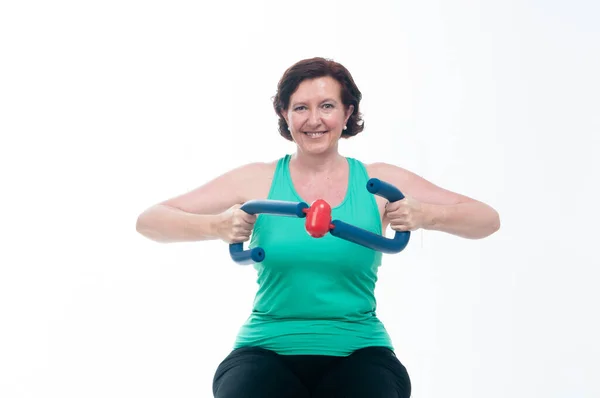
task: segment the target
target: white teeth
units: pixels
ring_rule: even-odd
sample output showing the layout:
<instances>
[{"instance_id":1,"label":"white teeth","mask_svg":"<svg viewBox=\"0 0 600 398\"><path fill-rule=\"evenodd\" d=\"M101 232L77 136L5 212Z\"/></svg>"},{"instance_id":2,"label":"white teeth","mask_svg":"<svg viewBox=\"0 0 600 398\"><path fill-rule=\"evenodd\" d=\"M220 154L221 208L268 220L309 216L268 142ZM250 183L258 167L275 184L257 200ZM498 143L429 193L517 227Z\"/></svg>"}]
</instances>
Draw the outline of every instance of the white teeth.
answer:
<instances>
[{"instance_id":1,"label":"white teeth","mask_svg":"<svg viewBox=\"0 0 600 398\"><path fill-rule=\"evenodd\" d=\"M312 138L316 138L321 136L324 135L324 132L314 132L316 133L310 132L306 132L307 135Z\"/></svg>"}]
</instances>

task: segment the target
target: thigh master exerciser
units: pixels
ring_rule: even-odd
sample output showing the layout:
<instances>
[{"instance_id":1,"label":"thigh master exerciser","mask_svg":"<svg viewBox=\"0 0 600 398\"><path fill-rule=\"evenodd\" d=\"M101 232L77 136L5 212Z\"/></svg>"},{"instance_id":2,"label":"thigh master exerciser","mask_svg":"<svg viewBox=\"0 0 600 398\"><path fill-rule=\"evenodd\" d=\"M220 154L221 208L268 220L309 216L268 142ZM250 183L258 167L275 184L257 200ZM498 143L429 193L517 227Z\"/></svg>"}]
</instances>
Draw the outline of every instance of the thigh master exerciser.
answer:
<instances>
[{"instance_id":1,"label":"thigh master exerciser","mask_svg":"<svg viewBox=\"0 0 600 398\"><path fill-rule=\"evenodd\" d=\"M406 247L410 238L410 231L396 231L394 238L390 238L362 229L339 220L331 220L331 206L323 200L319 199L310 206L304 202L297 202L273 200L252 200L242 204L241 209L249 214L267 214L302 218L306 218L305 227L308 234L315 238L320 238L329 233L334 236L383 253L398 253ZM245 251L242 243L234 243L229 245L229 250L232 260L241 265L263 262L266 253L260 246ZM382 197L392 202L404 199L404 195L395 186L372 177L367 184L367 190L371 193Z\"/></svg>"}]
</instances>

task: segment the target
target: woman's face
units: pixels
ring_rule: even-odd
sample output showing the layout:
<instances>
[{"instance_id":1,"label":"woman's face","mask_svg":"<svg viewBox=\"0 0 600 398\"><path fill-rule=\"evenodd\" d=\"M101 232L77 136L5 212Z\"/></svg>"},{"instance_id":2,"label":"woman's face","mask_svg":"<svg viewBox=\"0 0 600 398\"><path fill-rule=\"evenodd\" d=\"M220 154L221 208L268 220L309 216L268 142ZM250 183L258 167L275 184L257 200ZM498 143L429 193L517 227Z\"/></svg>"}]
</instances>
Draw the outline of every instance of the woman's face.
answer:
<instances>
[{"instance_id":1,"label":"woman's face","mask_svg":"<svg viewBox=\"0 0 600 398\"><path fill-rule=\"evenodd\" d=\"M294 141L302 151L317 154L325 152L336 147L347 121L355 108L351 105L346 109L341 99L341 86L338 81L331 77L327 76L303 81L292 95L287 111L283 115L289 127L290 132Z\"/></svg>"}]
</instances>

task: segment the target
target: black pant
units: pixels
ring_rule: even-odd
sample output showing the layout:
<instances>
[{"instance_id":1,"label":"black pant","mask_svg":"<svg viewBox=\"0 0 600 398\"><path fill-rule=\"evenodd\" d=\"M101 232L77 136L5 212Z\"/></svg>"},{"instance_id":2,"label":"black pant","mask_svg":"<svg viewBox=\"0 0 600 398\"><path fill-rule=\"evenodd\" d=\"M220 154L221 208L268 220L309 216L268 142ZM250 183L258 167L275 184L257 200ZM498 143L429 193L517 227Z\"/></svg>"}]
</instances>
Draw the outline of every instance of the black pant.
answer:
<instances>
[{"instance_id":1,"label":"black pant","mask_svg":"<svg viewBox=\"0 0 600 398\"><path fill-rule=\"evenodd\" d=\"M268 350L256 347L244 347L232 351L219 365L214 376L213 385L214 398L337 398L409 398L411 393L411 383L406 369L391 350L383 347L371 347L358 350L346 357L307 355L280 355Z\"/></svg>"}]
</instances>

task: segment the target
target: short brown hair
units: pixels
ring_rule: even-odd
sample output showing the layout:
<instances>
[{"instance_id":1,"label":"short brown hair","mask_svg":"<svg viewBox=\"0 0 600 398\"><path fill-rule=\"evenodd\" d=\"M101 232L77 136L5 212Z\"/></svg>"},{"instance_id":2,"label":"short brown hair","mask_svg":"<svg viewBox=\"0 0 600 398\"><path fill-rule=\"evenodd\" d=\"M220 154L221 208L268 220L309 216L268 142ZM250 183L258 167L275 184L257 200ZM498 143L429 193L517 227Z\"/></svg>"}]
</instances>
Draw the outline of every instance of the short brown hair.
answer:
<instances>
[{"instance_id":1,"label":"short brown hair","mask_svg":"<svg viewBox=\"0 0 600 398\"><path fill-rule=\"evenodd\" d=\"M364 122L359 111L359 104L362 98L362 94L355 83L349 71L342 65L332 60L319 57L309 59L301 60L286 70L279 82L277 88L277 92L273 99L273 106L275 111L279 118L279 131L280 135L292 142L292 137L288 129L287 121L282 117L282 112L288 108L291 95L295 92L300 83L305 80L328 76L337 80L341 86L341 97L343 104L347 107L353 104L354 110L346 125L347 129L342 131L342 138L348 138L354 136L363 131L364 127Z\"/></svg>"}]
</instances>

